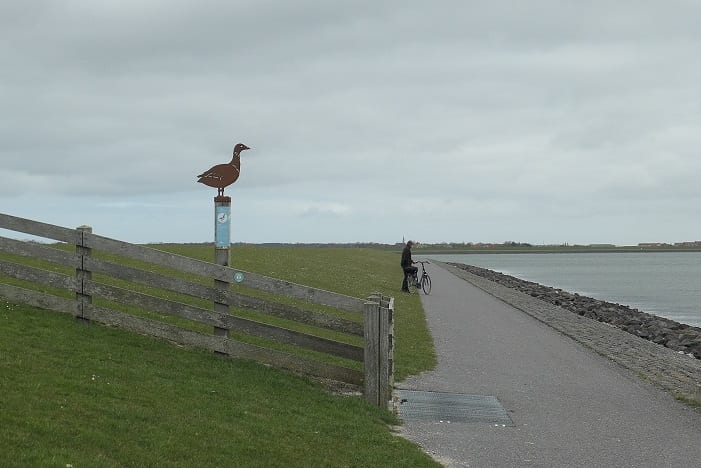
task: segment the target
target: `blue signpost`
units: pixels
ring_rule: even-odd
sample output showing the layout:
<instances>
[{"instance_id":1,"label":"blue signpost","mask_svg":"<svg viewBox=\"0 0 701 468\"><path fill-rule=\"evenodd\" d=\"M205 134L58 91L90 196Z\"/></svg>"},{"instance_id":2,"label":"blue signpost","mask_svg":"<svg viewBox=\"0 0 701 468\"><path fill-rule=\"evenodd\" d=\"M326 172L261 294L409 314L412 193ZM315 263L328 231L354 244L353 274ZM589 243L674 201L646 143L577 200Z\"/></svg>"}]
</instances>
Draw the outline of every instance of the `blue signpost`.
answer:
<instances>
[{"instance_id":1,"label":"blue signpost","mask_svg":"<svg viewBox=\"0 0 701 468\"><path fill-rule=\"evenodd\" d=\"M231 198L227 196L218 196L214 198L215 206L215 263L219 265L226 266L230 266L230 236L231 214ZM215 301L214 308L215 312L229 314L229 304ZM220 290L225 294L229 291L230 282L215 280L215 287ZM214 326L214 333L221 336L228 336L228 330Z\"/></svg>"},{"instance_id":2,"label":"blue signpost","mask_svg":"<svg viewBox=\"0 0 701 468\"><path fill-rule=\"evenodd\" d=\"M217 249L230 248L230 236L231 214L231 210L230 201L215 201L215 246ZM228 197L220 197L223 198L230 198Z\"/></svg>"}]
</instances>

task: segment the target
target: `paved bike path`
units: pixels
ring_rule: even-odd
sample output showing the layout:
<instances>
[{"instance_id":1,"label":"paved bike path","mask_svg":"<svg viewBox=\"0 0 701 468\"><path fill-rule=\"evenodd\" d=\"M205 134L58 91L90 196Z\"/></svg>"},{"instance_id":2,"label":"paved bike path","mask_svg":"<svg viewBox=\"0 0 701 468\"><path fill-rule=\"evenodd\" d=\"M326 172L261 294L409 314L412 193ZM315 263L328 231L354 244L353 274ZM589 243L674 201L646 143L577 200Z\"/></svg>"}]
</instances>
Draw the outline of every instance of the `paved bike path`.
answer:
<instances>
[{"instance_id":1,"label":"paved bike path","mask_svg":"<svg viewBox=\"0 0 701 468\"><path fill-rule=\"evenodd\" d=\"M421 445L425 450L447 466L492 467L530 466L549 467L648 467L701 466L701 414L676 401L666 393L642 381L630 372L511 306L497 299L433 263L429 271L433 280L433 290L429 296L421 296L438 356L438 368L396 384L399 389L448 392L496 397L514 422L509 426L480 422L463 423L406 419L401 430L403 436Z\"/></svg>"}]
</instances>

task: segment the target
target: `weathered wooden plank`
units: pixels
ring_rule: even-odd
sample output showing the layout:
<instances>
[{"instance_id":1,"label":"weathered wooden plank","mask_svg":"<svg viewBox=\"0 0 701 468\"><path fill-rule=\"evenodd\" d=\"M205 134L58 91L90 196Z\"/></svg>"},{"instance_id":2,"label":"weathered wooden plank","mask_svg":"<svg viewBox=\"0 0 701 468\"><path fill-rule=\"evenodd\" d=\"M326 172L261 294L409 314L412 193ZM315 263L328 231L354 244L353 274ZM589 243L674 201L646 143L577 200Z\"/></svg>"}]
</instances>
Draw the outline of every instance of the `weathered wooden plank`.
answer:
<instances>
[{"instance_id":1,"label":"weathered wooden plank","mask_svg":"<svg viewBox=\"0 0 701 468\"><path fill-rule=\"evenodd\" d=\"M7 284L0 283L0 296L9 301L22 304L28 304L37 307L73 315L77 315L76 304L75 300L56 296Z\"/></svg>"},{"instance_id":2,"label":"weathered wooden plank","mask_svg":"<svg viewBox=\"0 0 701 468\"><path fill-rule=\"evenodd\" d=\"M139 284L150 286L184 294L203 299L210 300L226 301L226 295L222 293L213 287L191 282L180 278L176 278L136 268L117 264L92 257L85 259L86 269L96 273L101 273L116 278L122 279Z\"/></svg>"},{"instance_id":3,"label":"weathered wooden plank","mask_svg":"<svg viewBox=\"0 0 701 468\"><path fill-rule=\"evenodd\" d=\"M317 361L301 358L293 355L248 344L229 339L225 344L229 356L253 360L261 363L268 364L274 367L312 376L325 378L350 383L356 385L361 385L363 381L363 376L362 372L356 370Z\"/></svg>"},{"instance_id":4,"label":"weathered wooden plank","mask_svg":"<svg viewBox=\"0 0 701 468\"><path fill-rule=\"evenodd\" d=\"M355 370L302 358L286 353L236 341L223 336L210 335L182 329L176 326L134 316L105 308L91 306L88 315L91 320L131 331L217 352L235 358L254 360L278 368L315 376L357 384L362 383L362 373Z\"/></svg>"},{"instance_id":5,"label":"weathered wooden plank","mask_svg":"<svg viewBox=\"0 0 701 468\"><path fill-rule=\"evenodd\" d=\"M0 260L0 273L19 279L33 282L48 286L74 291L76 287L76 282L75 277L28 266Z\"/></svg>"},{"instance_id":6,"label":"weathered wooden plank","mask_svg":"<svg viewBox=\"0 0 701 468\"><path fill-rule=\"evenodd\" d=\"M84 286L86 294L106 299L110 301L131 305L148 310L191 320L225 330L234 330L238 332L297 346L308 349L359 361L363 361L363 348L283 328L192 306L120 288L91 281L86 281Z\"/></svg>"},{"instance_id":7,"label":"weathered wooden plank","mask_svg":"<svg viewBox=\"0 0 701 468\"><path fill-rule=\"evenodd\" d=\"M221 352L225 351L223 343L220 337L216 337L212 335L207 335L188 330L169 324L135 316L103 307L93 305L89 305L85 311L85 318L96 322L123 329L136 333L143 334L194 346Z\"/></svg>"},{"instance_id":8,"label":"weathered wooden plank","mask_svg":"<svg viewBox=\"0 0 701 468\"><path fill-rule=\"evenodd\" d=\"M378 383L378 391L379 403L386 406L391 398L391 393L390 378L391 374L389 357L390 355L390 343L389 339L390 333L390 312L388 308L384 307L379 307L379 352ZM389 305L388 302L383 302Z\"/></svg>"},{"instance_id":9,"label":"weathered wooden plank","mask_svg":"<svg viewBox=\"0 0 701 468\"><path fill-rule=\"evenodd\" d=\"M364 370L364 391L365 397L369 403L376 406L380 406L379 379L379 357L380 348L378 339L380 330L379 319L379 304L375 302L365 302L365 309L364 323L365 335Z\"/></svg>"},{"instance_id":10,"label":"weathered wooden plank","mask_svg":"<svg viewBox=\"0 0 701 468\"><path fill-rule=\"evenodd\" d=\"M22 218L16 217L11 215L0 213L0 228L21 232L45 238L66 242L74 245L80 237L79 232L75 230Z\"/></svg>"},{"instance_id":11,"label":"weathered wooden plank","mask_svg":"<svg viewBox=\"0 0 701 468\"><path fill-rule=\"evenodd\" d=\"M291 344L299 347L358 361L362 362L364 358L364 350L362 347L323 338L275 326L233 316L229 316L224 320L231 330L250 335L274 340L282 343Z\"/></svg>"},{"instance_id":12,"label":"weathered wooden plank","mask_svg":"<svg viewBox=\"0 0 701 468\"><path fill-rule=\"evenodd\" d=\"M210 278L221 281L230 282L236 273L241 273L243 277L242 285L255 289L304 300L315 303L335 307L353 312L362 313L363 301L357 298L297 284L290 282L194 259L140 245L131 244L93 234L85 234L84 246L143 261L170 267L193 274Z\"/></svg>"},{"instance_id":13,"label":"weathered wooden plank","mask_svg":"<svg viewBox=\"0 0 701 468\"><path fill-rule=\"evenodd\" d=\"M122 288L93 281L86 281L84 287L87 294L110 301L133 306L150 311L178 317L209 325L225 327L226 323L223 319L224 315L215 313L209 310L154 296L137 292Z\"/></svg>"},{"instance_id":14,"label":"weathered wooden plank","mask_svg":"<svg viewBox=\"0 0 701 468\"><path fill-rule=\"evenodd\" d=\"M389 347L387 359L388 359L389 379L388 386L390 390L390 398L392 389L393 390L395 381L394 378L394 360L395 338L394 328L395 324L395 301L394 297L391 297L388 305L389 317Z\"/></svg>"},{"instance_id":15,"label":"weathered wooden plank","mask_svg":"<svg viewBox=\"0 0 701 468\"><path fill-rule=\"evenodd\" d=\"M76 269L80 264L80 258L73 252L55 249L38 243L22 241L7 238L0 236L0 251L4 251L11 254L27 257L34 257L38 259L44 260L59 264L65 265Z\"/></svg>"},{"instance_id":16,"label":"weathered wooden plank","mask_svg":"<svg viewBox=\"0 0 701 468\"><path fill-rule=\"evenodd\" d=\"M231 306L241 308L252 310L268 315L290 320L318 327L350 334L358 336L363 336L363 323L341 318L328 314L312 311L305 310L265 299L241 294L234 292L229 292L229 302Z\"/></svg>"},{"instance_id":17,"label":"weathered wooden plank","mask_svg":"<svg viewBox=\"0 0 701 468\"><path fill-rule=\"evenodd\" d=\"M265 276L239 270L234 270L243 274L243 281L240 283L244 286L288 297L299 299L310 302L329 306L361 314L363 311L363 300L353 297L301 285L287 281L271 278Z\"/></svg>"},{"instance_id":18,"label":"weathered wooden plank","mask_svg":"<svg viewBox=\"0 0 701 468\"><path fill-rule=\"evenodd\" d=\"M230 281L233 277L229 268L172 253L159 250L146 246L128 243L94 234L86 234L84 241L86 246L98 250L142 261L172 268L200 276L209 277L223 281Z\"/></svg>"},{"instance_id":19,"label":"weathered wooden plank","mask_svg":"<svg viewBox=\"0 0 701 468\"><path fill-rule=\"evenodd\" d=\"M88 258L92 256L92 249L84 246L84 238L86 234L92 232L92 228L88 226L81 226L76 229L81 232L81 238L75 247L76 253L80 259L80 266L76 269L75 276L76 282L78 286L76 290L76 297L77 307L81 318L84 318L84 312L88 305L92 304L92 297L84 291L84 284L92 279L92 272L86 268L85 261Z\"/></svg>"}]
</instances>

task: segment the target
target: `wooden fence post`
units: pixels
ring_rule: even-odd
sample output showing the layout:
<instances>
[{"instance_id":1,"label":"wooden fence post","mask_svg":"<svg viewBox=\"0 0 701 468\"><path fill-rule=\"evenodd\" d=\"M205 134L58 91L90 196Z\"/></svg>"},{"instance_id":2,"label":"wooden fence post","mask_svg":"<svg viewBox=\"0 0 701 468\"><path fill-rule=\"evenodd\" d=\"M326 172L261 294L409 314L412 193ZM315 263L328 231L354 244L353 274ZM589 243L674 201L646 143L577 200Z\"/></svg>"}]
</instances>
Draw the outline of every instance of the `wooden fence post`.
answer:
<instances>
[{"instance_id":1,"label":"wooden fence post","mask_svg":"<svg viewBox=\"0 0 701 468\"><path fill-rule=\"evenodd\" d=\"M379 322L380 326L379 333L380 357L379 366L379 403L384 406L391 400L394 381L393 356L393 350L394 326L393 319L394 299L386 296L382 296L379 311Z\"/></svg>"},{"instance_id":2,"label":"wooden fence post","mask_svg":"<svg viewBox=\"0 0 701 468\"><path fill-rule=\"evenodd\" d=\"M380 345L378 340L380 331L379 312L379 302L371 302L373 298L371 296L364 305L364 336L365 340L364 359L364 389L365 396L368 402L375 406L380 406L379 382Z\"/></svg>"},{"instance_id":3,"label":"wooden fence post","mask_svg":"<svg viewBox=\"0 0 701 468\"><path fill-rule=\"evenodd\" d=\"M374 294L369 296L364 308L365 312L364 326L365 346L364 362L365 370L365 393L367 401L378 407L385 407L391 399L394 380L394 325L393 321L394 309L394 299L380 294Z\"/></svg>"},{"instance_id":4,"label":"wooden fence post","mask_svg":"<svg viewBox=\"0 0 701 468\"><path fill-rule=\"evenodd\" d=\"M394 388L394 360L395 338L394 328L395 324L395 302L394 297L391 297L388 307L389 311L389 370L390 374L389 379L390 395L390 401L392 398L392 392Z\"/></svg>"},{"instance_id":5,"label":"wooden fence post","mask_svg":"<svg viewBox=\"0 0 701 468\"><path fill-rule=\"evenodd\" d=\"M76 228L80 233L79 240L76 246L76 252L80 257L80 267L76 269L76 318L80 320L89 321L89 317L87 312L88 306L92 304L92 296L85 293L85 281L92 279L91 272L86 269L85 258L91 256L91 249L85 246L85 233L92 233L92 227L83 225Z\"/></svg>"}]
</instances>

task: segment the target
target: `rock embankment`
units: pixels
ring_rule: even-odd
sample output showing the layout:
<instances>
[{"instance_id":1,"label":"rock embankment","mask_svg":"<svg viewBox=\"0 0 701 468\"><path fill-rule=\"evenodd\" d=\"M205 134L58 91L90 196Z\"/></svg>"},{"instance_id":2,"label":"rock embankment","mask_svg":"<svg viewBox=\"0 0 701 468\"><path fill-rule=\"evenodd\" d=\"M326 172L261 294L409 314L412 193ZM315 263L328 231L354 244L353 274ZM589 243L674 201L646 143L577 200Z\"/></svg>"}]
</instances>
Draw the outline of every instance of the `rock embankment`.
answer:
<instances>
[{"instance_id":1,"label":"rock embankment","mask_svg":"<svg viewBox=\"0 0 701 468\"><path fill-rule=\"evenodd\" d=\"M512 289L520 291L533 297L570 311L576 314L602 322L606 323L639 337L664 346L678 352L693 356L701 360L701 328L681 323L640 311L629 306L603 301L524 280L515 277L479 267L451 262L451 265Z\"/></svg>"}]
</instances>

